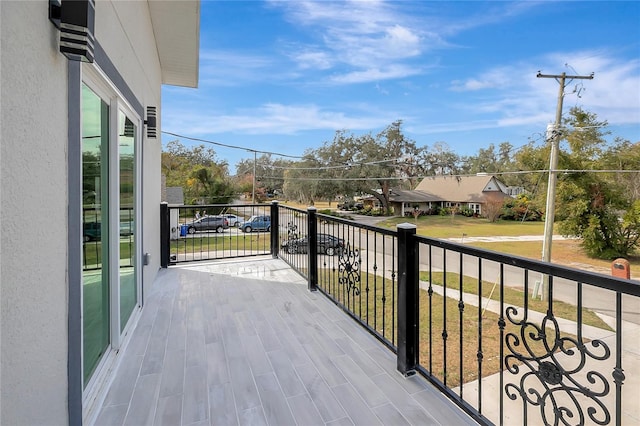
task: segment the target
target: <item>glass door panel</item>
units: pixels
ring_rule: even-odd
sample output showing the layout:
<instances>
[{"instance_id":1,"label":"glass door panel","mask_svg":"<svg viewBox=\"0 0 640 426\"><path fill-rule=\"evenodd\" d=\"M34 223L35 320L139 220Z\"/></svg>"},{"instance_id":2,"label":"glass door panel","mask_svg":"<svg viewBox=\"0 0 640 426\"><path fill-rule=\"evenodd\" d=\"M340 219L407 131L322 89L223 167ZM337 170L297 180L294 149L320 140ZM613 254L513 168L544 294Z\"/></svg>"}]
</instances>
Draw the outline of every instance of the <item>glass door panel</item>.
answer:
<instances>
[{"instance_id":1,"label":"glass door panel","mask_svg":"<svg viewBox=\"0 0 640 426\"><path fill-rule=\"evenodd\" d=\"M84 385L86 385L109 345L110 318L109 314L108 223L108 160L109 128L109 106L83 83L81 104L82 128L82 150L83 232L83 369Z\"/></svg>"},{"instance_id":2,"label":"glass door panel","mask_svg":"<svg viewBox=\"0 0 640 426\"><path fill-rule=\"evenodd\" d=\"M120 286L120 331L124 330L127 322L137 304L136 265L135 217L136 159L135 143L137 132L137 126L123 112L119 110L118 123L119 162L120 200L120 213L119 217L120 233L120 259L119 264Z\"/></svg>"}]
</instances>

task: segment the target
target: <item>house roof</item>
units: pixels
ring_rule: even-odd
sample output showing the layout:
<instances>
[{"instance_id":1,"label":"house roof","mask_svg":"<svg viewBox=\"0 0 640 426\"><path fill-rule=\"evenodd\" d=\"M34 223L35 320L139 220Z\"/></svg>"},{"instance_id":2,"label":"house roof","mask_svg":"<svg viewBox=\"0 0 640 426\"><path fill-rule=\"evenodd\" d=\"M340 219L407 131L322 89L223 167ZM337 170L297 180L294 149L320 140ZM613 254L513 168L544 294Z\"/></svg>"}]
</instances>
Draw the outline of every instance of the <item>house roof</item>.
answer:
<instances>
[{"instance_id":1,"label":"house roof","mask_svg":"<svg viewBox=\"0 0 640 426\"><path fill-rule=\"evenodd\" d=\"M420 190L406 190L392 189L390 193L390 201L395 202L434 202L447 201L429 192Z\"/></svg>"},{"instance_id":2,"label":"house roof","mask_svg":"<svg viewBox=\"0 0 640 426\"><path fill-rule=\"evenodd\" d=\"M199 75L200 11L200 0L176 0L172 1L148 0L154 35L156 40L162 75L162 84L190 87L197 87Z\"/></svg>"},{"instance_id":3,"label":"house roof","mask_svg":"<svg viewBox=\"0 0 640 426\"><path fill-rule=\"evenodd\" d=\"M456 202L484 202L488 193L498 194L506 196L506 186L492 175L477 175L475 176L441 176L427 177L420 182L415 189L418 191L429 193L443 201Z\"/></svg>"}]
</instances>

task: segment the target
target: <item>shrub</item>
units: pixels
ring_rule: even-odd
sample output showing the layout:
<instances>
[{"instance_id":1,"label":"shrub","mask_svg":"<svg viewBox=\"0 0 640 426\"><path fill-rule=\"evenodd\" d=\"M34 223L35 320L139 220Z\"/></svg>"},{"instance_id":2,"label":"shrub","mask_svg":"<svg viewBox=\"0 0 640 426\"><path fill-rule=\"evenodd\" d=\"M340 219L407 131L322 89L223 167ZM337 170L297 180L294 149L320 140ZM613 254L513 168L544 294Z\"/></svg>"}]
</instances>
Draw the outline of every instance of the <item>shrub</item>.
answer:
<instances>
[{"instance_id":1,"label":"shrub","mask_svg":"<svg viewBox=\"0 0 640 426\"><path fill-rule=\"evenodd\" d=\"M459 210L459 214L460 214L466 217L470 217L474 216L474 211L467 207L464 207Z\"/></svg>"},{"instance_id":2,"label":"shrub","mask_svg":"<svg viewBox=\"0 0 640 426\"><path fill-rule=\"evenodd\" d=\"M520 194L516 199L507 199L503 205L501 218L505 220L524 221L539 221L543 219L542 211L523 194Z\"/></svg>"}]
</instances>

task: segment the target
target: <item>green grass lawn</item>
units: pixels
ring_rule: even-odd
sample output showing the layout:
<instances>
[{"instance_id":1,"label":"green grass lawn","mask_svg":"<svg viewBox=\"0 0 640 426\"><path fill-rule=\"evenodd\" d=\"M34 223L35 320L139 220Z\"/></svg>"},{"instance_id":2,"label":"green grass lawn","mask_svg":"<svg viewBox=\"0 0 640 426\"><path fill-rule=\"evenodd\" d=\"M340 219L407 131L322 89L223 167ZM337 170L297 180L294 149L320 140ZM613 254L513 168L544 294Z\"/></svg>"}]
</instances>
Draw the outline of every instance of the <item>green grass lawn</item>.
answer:
<instances>
[{"instance_id":1,"label":"green grass lawn","mask_svg":"<svg viewBox=\"0 0 640 426\"><path fill-rule=\"evenodd\" d=\"M577 308L567 303L559 301L553 301L553 312L555 317L566 319L572 321L577 321ZM524 290L506 287L504 289L504 303L516 306L524 306L525 298ZM583 308L582 315L582 320L584 325L588 325L607 330L613 330L593 312ZM527 294L527 305L529 310L541 313L546 313L548 306L548 302L533 298L531 294ZM496 287L494 292L494 283L482 280L482 296L496 301L500 300L499 289ZM479 284L477 278L463 276L463 292L478 295L479 291ZM448 272L446 277L447 289L460 290L460 274ZM433 272L431 277L434 285L443 285L444 274L441 272ZM428 283L429 277L429 271L420 271L420 280ZM533 286L530 287L529 292L533 292Z\"/></svg>"},{"instance_id":2,"label":"green grass lawn","mask_svg":"<svg viewBox=\"0 0 640 426\"><path fill-rule=\"evenodd\" d=\"M102 263L102 243L99 241L83 242L83 260L85 269L93 269L101 267ZM128 240L124 239L120 241L120 259L130 259L132 254L131 251L134 246L134 243Z\"/></svg>"},{"instance_id":3,"label":"green grass lawn","mask_svg":"<svg viewBox=\"0 0 640 426\"><path fill-rule=\"evenodd\" d=\"M396 217L387 219L377 223L377 226L393 229L400 223L411 223L417 225L417 234L425 236L444 239L451 238L460 238L464 235L470 237L493 236L544 235L544 222L526 222L504 221L491 222L484 218L471 218L459 215L453 216L442 216L434 215L432 216L421 216L417 220L412 217Z\"/></svg>"},{"instance_id":4,"label":"green grass lawn","mask_svg":"<svg viewBox=\"0 0 640 426\"><path fill-rule=\"evenodd\" d=\"M170 249L171 254L182 253L189 253L213 251L244 250L255 250L270 251L270 234L266 233L247 233L249 234L229 235L220 235L198 234L191 238L182 238L178 240L171 240Z\"/></svg>"},{"instance_id":5,"label":"green grass lawn","mask_svg":"<svg viewBox=\"0 0 640 426\"><path fill-rule=\"evenodd\" d=\"M434 292L430 298L426 290L421 289L419 296L419 362L436 377L451 387L499 372L501 364L500 347L502 340L498 314L486 310L480 317L477 306L468 305L461 311L457 299L443 297ZM340 274L334 269L320 269L318 285L361 320L397 346L397 322L395 281L368 273L359 273L360 281L356 283L357 292L347 292L345 285L339 282ZM547 333L544 340L529 342L537 353L544 353L546 345L554 347L555 333ZM560 302L554 305L554 313L565 318L575 318L575 307ZM516 290L507 290L505 294L505 302L519 306L523 305L523 293ZM465 279L463 285L466 292L478 294L477 280ZM592 312L585 312L585 322L608 329ZM521 327L507 321L504 332L520 336ZM529 303L530 310L546 312L546 302ZM447 277L448 288L455 288L460 279L451 275ZM483 294L487 296L493 284L483 283ZM433 274L432 278L435 284L442 284L442 275ZM482 363L478 362L478 349L482 350ZM562 337L576 337L561 332Z\"/></svg>"},{"instance_id":6,"label":"green grass lawn","mask_svg":"<svg viewBox=\"0 0 640 426\"><path fill-rule=\"evenodd\" d=\"M390 229L395 229L397 224L406 222L416 224L418 235L441 239L471 237L512 236L537 235L544 236L544 222L499 221L492 223L483 218L470 218L462 216L421 216L417 221L413 218L390 218L380 222L376 225ZM586 255L580 244L580 240L560 240L553 242L551 260L554 263L578 268L593 267L599 272L607 273L611 266L611 260L592 258ZM542 258L542 240L538 241L511 241L489 242L464 242L466 244L481 248L538 260ZM640 273L640 256L630 256L627 260L631 263L632 279L636 270Z\"/></svg>"}]
</instances>

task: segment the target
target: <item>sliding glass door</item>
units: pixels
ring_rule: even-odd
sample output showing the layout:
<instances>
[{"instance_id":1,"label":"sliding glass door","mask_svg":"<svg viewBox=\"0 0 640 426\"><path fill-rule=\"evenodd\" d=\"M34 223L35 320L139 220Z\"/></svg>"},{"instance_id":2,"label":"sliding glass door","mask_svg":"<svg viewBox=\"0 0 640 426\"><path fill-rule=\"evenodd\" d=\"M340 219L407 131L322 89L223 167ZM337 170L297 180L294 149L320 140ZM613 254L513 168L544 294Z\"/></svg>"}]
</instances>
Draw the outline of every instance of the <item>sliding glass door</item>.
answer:
<instances>
[{"instance_id":1,"label":"sliding glass door","mask_svg":"<svg viewBox=\"0 0 640 426\"><path fill-rule=\"evenodd\" d=\"M83 374L85 386L109 346L110 334L109 249L108 245L109 239L108 167L109 151L109 106L94 92L88 86L82 85L82 139L83 241Z\"/></svg>"},{"instance_id":2,"label":"sliding glass door","mask_svg":"<svg viewBox=\"0 0 640 426\"><path fill-rule=\"evenodd\" d=\"M136 241L135 237L136 217L136 142L137 127L134 123L123 111L119 111L118 121L119 167L119 190L120 212L119 218L120 240L120 262L119 266L120 286L120 331L124 330L126 324L137 303L136 268Z\"/></svg>"},{"instance_id":3,"label":"sliding glass door","mask_svg":"<svg viewBox=\"0 0 640 426\"><path fill-rule=\"evenodd\" d=\"M101 364L116 349L120 347L125 332L139 303L140 274L138 270L138 248L139 228L138 219L139 180L138 152L140 121L112 87L101 79L88 77L82 85L81 112L82 138L83 242L83 295L83 375L85 388L102 369Z\"/></svg>"}]
</instances>

